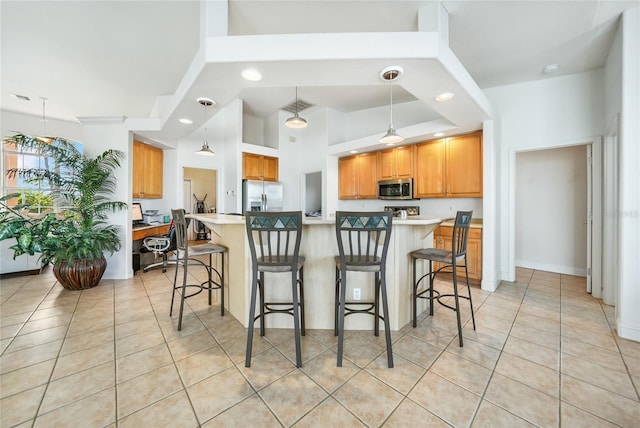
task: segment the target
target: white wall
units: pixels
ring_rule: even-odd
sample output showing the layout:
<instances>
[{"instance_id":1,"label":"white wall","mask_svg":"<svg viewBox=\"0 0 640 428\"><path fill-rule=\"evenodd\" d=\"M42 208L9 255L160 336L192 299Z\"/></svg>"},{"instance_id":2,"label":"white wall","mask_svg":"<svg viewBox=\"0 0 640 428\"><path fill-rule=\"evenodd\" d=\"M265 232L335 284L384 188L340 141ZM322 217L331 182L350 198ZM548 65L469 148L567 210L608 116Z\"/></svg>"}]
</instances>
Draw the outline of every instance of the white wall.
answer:
<instances>
[{"instance_id":1,"label":"white wall","mask_svg":"<svg viewBox=\"0 0 640 428\"><path fill-rule=\"evenodd\" d=\"M515 212L516 234L515 262L516 266L574 275L586 276L587 262L586 258L587 238L586 230L587 198L587 158L585 145L572 147L516 153L516 208Z\"/></svg>"},{"instance_id":2,"label":"white wall","mask_svg":"<svg viewBox=\"0 0 640 428\"><path fill-rule=\"evenodd\" d=\"M496 134L498 194L497 199L497 234L499 241L497 247L497 257L500 262L500 278L510 281L515 280L515 210L516 152L591 143L604 131L604 107L603 70L599 69L589 72L487 89L486 94L496 110L499 117Z\"/></svg>"},{"instance_id":3,"label":"white wall","mask_svg":"<svg viewBox=\"0 0 640 428\"><path fill-rule=\"evenodd\" d=\"M323 180L326 180L326 163L328 142L327 129L327 109L316 109L301 115L308 121L308 126L303 129L293 129L285 127L284 122L290 114L282 111L280 115L279 160L279 176L284 185L284 198L283 209L288 210L302 210L303 192L304 174L321 171L323 175Z\"/></svg>"},{"instance_id":4,"label":"white wall","mask_svg":"<svg viewBox=\"0 0 640 428\"><path fill-rule=\"evenodd\" d=\"M638 169L640 162L640 71L640 6L624 12L614 47L621 49L622 54L619 59L616 52L607 61L607 70L613 72L606 75L607 90L616 87L616 73L620 70L620 97L615 92L608 98L606 117L611 118L619 116L619 172L620 184L617 215L619 233L618 240L618 292L616 312L616 325L618 334L622 337L640 341L640 266L637 259L640 252L640 190L640 173Z\"/></svg>"}]
</instances>

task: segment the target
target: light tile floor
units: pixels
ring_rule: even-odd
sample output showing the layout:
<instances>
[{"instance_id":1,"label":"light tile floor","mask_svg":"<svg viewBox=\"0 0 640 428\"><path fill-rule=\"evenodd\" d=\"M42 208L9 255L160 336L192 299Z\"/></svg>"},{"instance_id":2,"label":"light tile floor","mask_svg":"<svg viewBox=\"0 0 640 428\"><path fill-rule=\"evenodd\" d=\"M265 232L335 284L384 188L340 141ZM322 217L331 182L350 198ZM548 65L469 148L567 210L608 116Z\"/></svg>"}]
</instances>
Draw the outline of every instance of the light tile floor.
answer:
<instances>
[{"instance_id":1,"label":"light tile floor","mask_svg":"<svg viewBox=\"0 0 640 428\"><path fill-rule=\"evenodd\" d=\"M268 330L265 338L256 337L251 369L244 368L246 329L230 315L221 318L218 306L209 307L203 294L190 300L181 333L176 330L176 319L167 316L171 294L170 277L156 270L121 281L105 281L94 289L78 292L64 291L50 273L2 280L0 287L0 394L1 427L76 427L353 426L474 426L507 427L640 426L640 343L618 338L613 330L614 309L587 295L582 278L518 268L516 283L503 283L494 294L473 288L477 330L471 329L469 307L464 304L464 348L458 348L455 313L438 305L434 318L423 315L417 329L409 325L393 333L395 368L387 369L383 335L376 339L371 332L352 331L347 333L344 368L336 368L336 340L331 330L309 330L303 341L303 368L296 369L292 330Z\"/></svg>"}]
</instances>

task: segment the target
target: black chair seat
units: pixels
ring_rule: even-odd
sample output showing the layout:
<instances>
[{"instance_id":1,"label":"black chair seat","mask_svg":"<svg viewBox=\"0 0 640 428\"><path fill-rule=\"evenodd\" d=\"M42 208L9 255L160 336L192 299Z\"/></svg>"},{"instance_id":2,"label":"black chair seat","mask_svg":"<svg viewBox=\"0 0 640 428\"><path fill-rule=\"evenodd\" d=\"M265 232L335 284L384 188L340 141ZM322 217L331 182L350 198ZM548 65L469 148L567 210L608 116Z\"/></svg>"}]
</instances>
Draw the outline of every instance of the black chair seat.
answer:
<instances>
[{"instance_id":1,"label":"black chair seat","mask_svg":"<svg viewBox=\"0 0 640 428\"><path fill-rule=\"evenodd\" d=\"M358 256L351 259L345 260L345 264L348 270L352 271L369 272L379 272L381 269L381 261L380 257L375 257L373 260L369 257L362 256ZM335 256L334 259L337 269L341 269L341 260L340 256Z\"/></svg>"},{"instance_id":2,"label":"black chair seat","mask_svg":"<svg viewBox=\"0 0 640 428\"><path fill-rule=\"evenodd\" d=\"M410 253L411 257L418 258L416 259L430 260L441 263L452 264L452 259L453 255L452 251L432 248L422 249L416 250ZM465 257L464 255L456 255L456 262L464 261Z\"/></svg>"},{"instance_id":3,"label":"black chair seat","mask_svg":"<svg viewBox=\"0 0 640 428\"><path fill-rule=\"evenodd\" d=\"M274 273L281 272L291 272L292 257L289 256L285 257L278 261L269 261L270 257L258 257L258 272L270 272ZM302 268L305 261L305 257L299 255L297 263L297 268L298 270Z\"/></svg>"}]
</instances>

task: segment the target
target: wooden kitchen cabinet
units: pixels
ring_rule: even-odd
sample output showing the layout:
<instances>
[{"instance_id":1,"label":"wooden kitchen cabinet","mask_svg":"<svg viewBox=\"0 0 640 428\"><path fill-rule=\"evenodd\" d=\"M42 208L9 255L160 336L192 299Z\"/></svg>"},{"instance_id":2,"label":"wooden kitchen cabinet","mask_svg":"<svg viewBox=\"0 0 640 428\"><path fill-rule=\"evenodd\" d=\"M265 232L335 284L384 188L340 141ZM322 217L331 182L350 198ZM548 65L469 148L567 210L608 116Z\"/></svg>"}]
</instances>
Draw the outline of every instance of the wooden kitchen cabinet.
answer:
<instances>
[{"instance_id":1,"label":"wooden kitchen cabinet","mask_svg":"<svg viewBox=\"0 0 640 428\"><path fill-rule=\"evenodd\" d=\"M467 265L470 283L480 284L482 277L482 228L475 228L473 227L469 229L469 235L467 243ZM451 250L452 246L452 240L453 226L440 226L434 232L434 241L436 249ZM457 273L458 279L466 282L464 268L460 268ZM434 263L434 269L439 268L442 264Z\"/></svg>"},{"instance_id":2,"label":"wooden kitchen cabinet","mask_svg":"<svg viewBox=\"0 0 640 428\"><path fill-rule=\"evenodd\" d=\"M381 180L401 178L412 178L414 174L414 159L415 145L408 145L382 150L378 152L378 166L379 170L378 179Z\"/></svg>"},{"instance_id":3,"label":"wooden kitchen cabinet","mask_svg":"<svg viewBox=\"0 0 640 428\"><path fill-rule=\"evenodd\" d=\"M446 171L445 167L446 155L446 140L444 139L423 142L416 145L414 188L414 198L431 198L446 197Z\"/></svg>"},{"instance_id":4,"label":"wooden kitchen cabinet","mask_svg":"<svg viewBox=\"0 0 640 428\"><path fill-rule=\"evenodd\" d=\"M155 147L134 140L133 145L133 172L132 197L138 199L159 199L163 197L163 151Z\"/></svg>"},{"instance_id":5,"label":"wooden kitchen cabinet","mask_svg":"<svg viewBox=\"0 0 640 428\"><path fill-rule=\"evenodd\" d=\"M377 156L376 152L370 152L342 158L338 159L339 179L339 199L377 199Z\"/></svg>"},{"instance_id":6,"label":"wooden kitchen cabinet","mask_svg":"<svg viewBox=\"0 0 640 428\"><path fill-rule=\"evenodd\" d=\"M414 184L414 198L443 198L482 197L483 158L482 153L482 132L473 133L425 142L416 145Z\"/></svg>"},{"instance_id":7,"label":"wooden kitchen cabinet","mask_svg":"<svg viewBox=\"0 0 640 428\"><path fill-rule=\"evenodd\" d=\"M458 197L483 197L483 163L482 132L476 132L474 133L447 138L447 197L455 198Z\"/></svg>"},{"instance_id":8,"label":"wooden kitchen cabinet","mask_svg":"<svg viewBox=\"0 0 640 428\"><path fill-rule=\"evenodd\" d=\"M243 179L271 181L278 181L278 158L250 153L243 152Z\"/></svg>"}]
</instances>

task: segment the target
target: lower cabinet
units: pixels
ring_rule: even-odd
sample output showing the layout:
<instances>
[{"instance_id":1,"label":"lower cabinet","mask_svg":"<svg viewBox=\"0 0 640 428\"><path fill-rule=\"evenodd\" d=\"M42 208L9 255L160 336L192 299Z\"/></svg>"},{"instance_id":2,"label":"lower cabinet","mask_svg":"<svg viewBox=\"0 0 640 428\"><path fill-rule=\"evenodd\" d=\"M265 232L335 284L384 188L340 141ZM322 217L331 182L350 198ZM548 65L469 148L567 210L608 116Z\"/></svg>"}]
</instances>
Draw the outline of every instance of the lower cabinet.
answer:
<instances>
[{"instance_id":1,"label":"lower cabinet","mask_svg":"<svg viewBox=\"0 0 640 428\"><path fill-rule=\"evenodd\" d=\"M476 284L480 283L482 276L482 228L469 228L469 235L467 243L467 265L470 282ZM439 226L434 232L435 247L439 249L451 250L452 246L452 239L453 227L449 226ZM458 278L464 280L465 276L464 268L458 269ZM438 268L442 265L435 263L434 269Z\"/></svg>"}]
</instances>

